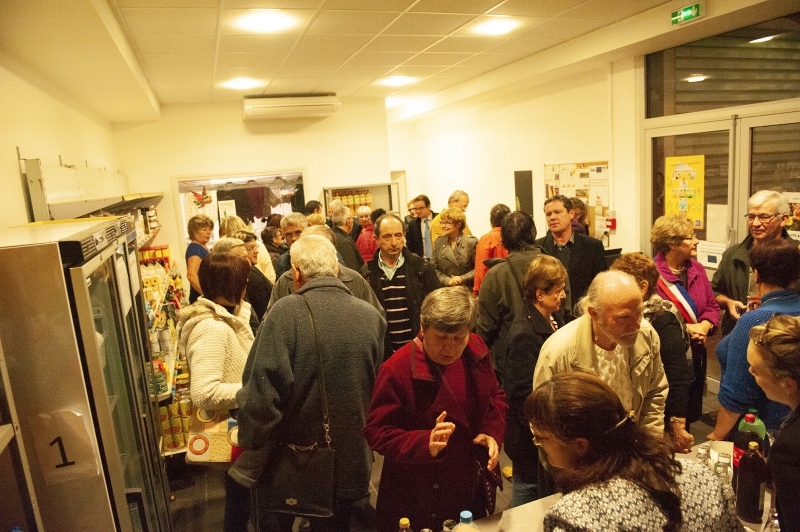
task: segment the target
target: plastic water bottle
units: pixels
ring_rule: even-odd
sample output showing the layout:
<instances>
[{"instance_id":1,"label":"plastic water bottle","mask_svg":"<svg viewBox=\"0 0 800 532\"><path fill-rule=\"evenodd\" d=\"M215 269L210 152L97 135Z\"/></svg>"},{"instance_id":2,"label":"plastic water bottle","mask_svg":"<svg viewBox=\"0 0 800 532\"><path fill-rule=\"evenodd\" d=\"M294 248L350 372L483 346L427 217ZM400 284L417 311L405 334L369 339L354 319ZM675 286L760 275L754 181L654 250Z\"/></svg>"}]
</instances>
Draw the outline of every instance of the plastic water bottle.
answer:
<instances>
[{"instance_id":1,"label":"plastic water bottle","mask_svg":"<svg viewBox=\"0 0 800 532\"><path fill-rule=\"evenodd\" d=\"M766 435L766 429L762 421L757 419L754 413L747 413L742 421L739 425L738 430L734 440L732 466L733 464L733 474L732 485L735 492L737 489L737 482L739 471L739 463L741 458L747 451L750 442L757 442L762 458L765 454L765 447L764 443Z\"/></svg>"},{"instance_id":2,"label":"plastic water bottle","mask_svg":"<svg viewBox=\"0 0 800 532\"><path fill-rule=\"evenodd\" d=\"M473 532L478 529L473 524L473 514L469 511L465 510L460 513L460 521L458 525L453 529L453 532Z\"/></svg>"}]
</instances>

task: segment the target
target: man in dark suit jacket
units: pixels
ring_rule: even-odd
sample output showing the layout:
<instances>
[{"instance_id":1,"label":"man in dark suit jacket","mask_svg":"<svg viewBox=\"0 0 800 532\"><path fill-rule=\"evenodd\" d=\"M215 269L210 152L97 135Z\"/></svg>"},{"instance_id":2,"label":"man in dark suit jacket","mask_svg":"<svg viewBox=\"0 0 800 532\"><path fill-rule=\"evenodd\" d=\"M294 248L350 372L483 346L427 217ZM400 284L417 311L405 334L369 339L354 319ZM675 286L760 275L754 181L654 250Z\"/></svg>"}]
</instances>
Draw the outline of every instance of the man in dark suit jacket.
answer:
<instances>
[{"instance_id":1,"label":"man in dark suit jacket","mask_svg":"<svg viewBox=\"0 0 800 532\"><path fill-rule=\"evenodd\" d=\"M334 238L334 246L343 259L346 266L353 270L359 271L364 264L364 261L358 249L349 236L353 226L353 219L349 207L340 206L333 211L331 218L334 226L333 230Z\"/></svg>"},{"instance_id":2,"label":"man in dark suit jacket","mask_svg":"<svg viewBox=\"0 0 800 532\"><path fill-rule=\"evenodd\" d=\"M419 195L411 201L416 210L416 217L408 225L406 236L406 247L412 252L427 259L431 258L430 253L426 254L426 249L423 228L426 219L429 227L433 219L439 214L431 211L430 204L430 199L425 195ZM430 249L432 254L433 242L430 242Z\"/></svg>"},{"instance_id":3,"label":"man in dark suit jacket","mask_svg":"<svg viewBox=\"0 0 800 532\"><path fill-rule=\"evenodd\" d=\"M546 236L535 242L542 247L546 253L559 259L566 268L571 288L571 304L574 305L579 299L585 295L592 281L597 274L607 269L604 252L604 247L601 241L589 236L573 232L571 222L574 215L572 203L566 196L558 195L548 198L545 202L544 209L549 230Z\"/></svg>"}]
</instances>

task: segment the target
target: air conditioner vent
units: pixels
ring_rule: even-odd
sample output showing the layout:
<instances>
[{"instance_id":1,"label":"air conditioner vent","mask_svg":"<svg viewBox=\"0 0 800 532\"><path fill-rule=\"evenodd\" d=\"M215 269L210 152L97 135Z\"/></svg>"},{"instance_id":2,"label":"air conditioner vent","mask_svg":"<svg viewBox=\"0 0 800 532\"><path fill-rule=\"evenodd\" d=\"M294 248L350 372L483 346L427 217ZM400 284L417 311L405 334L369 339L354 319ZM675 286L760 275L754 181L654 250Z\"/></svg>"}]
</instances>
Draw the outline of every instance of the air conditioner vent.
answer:
<instances>
[{"instance_id":1,"label":"air conditioner vent","mask_svg":"<svg viewBox=\"0 0 800 532\"><path fill-rule=\"evenodd\" d=\"M323 117L328 116L339 110L341 104L335 93L326 93L324 94L302 94L259 96L245 96L243 103L243 120L283 119L288 118Z\"/></svg>"}]
</instances>

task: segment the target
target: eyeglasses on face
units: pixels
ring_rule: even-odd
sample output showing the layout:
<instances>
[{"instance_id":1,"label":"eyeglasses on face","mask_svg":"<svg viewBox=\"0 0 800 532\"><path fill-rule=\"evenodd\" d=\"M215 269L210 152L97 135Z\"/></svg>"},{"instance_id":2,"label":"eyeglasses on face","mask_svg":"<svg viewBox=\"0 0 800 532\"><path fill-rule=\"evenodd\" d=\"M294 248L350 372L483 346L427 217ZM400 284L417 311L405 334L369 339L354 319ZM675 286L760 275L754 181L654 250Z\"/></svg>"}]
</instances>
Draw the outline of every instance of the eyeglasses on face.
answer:
<instances>
[{"instance_id":1,"label":"eyeglasses on face","mask_svg":"<svg viewBox=\"0 0 800 532\"><path fill-rule=\"evenodd\" d=\"M442 226L452 226L453 224L453 222L447 221L443 221L439 224Z\"/></svg>"},{"instance_id":2,"label":"eyeglasses on face","mask_svg":"<svg viewBox=\"0 0 800 532\"><path fill-rule=\"evenodd\" d=\"M249 245L245 246L245 249L249 252L251 252L257 248L257 245L253 244L255 245Z\"/></svg>"},{"instance_id":3,"label":"eyeglasses on face","mask_svg":"<svg viewBox=\"0 0 800 532\"><path fill-rule=\"evenodd\" d=\"M757 219L763 224L768 222L774 218L780 216L779 214L751 214L749 213L744 215L745 219L749 222L753 222Z\"/></svg>"}]
</instances>

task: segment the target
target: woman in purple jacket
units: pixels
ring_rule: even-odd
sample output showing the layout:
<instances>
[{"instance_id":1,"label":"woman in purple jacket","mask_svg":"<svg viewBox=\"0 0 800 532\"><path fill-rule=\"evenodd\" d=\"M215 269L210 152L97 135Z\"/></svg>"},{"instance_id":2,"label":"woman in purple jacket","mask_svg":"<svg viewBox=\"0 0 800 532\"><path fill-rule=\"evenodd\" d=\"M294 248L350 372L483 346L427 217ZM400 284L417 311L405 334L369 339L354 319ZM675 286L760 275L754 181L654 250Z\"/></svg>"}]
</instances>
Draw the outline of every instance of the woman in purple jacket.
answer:
<instances>
[{"instance_id":1,"label":"woman in purple jacket","mask_svg":"<svg viewBox=\"0 0 800 532\"><path fill-rule=\"evenodd\" d=\"M672 302L680 311L691 339L694 380L690 386L687 419L673 418L668 421L677 425L685 424L688 432L688 424L699 419L702 413L702 400L706 377L707 361L706 338L714 333L719 323L719 306L716 302L712 288L703 266L691 257L698 243L691 220L685 217L675 216L661 216L656 220L651 231L650 240L656 253L654 260L660 274L657 290L659 295L664 299Z\"/></svg>"}]
</instances>

